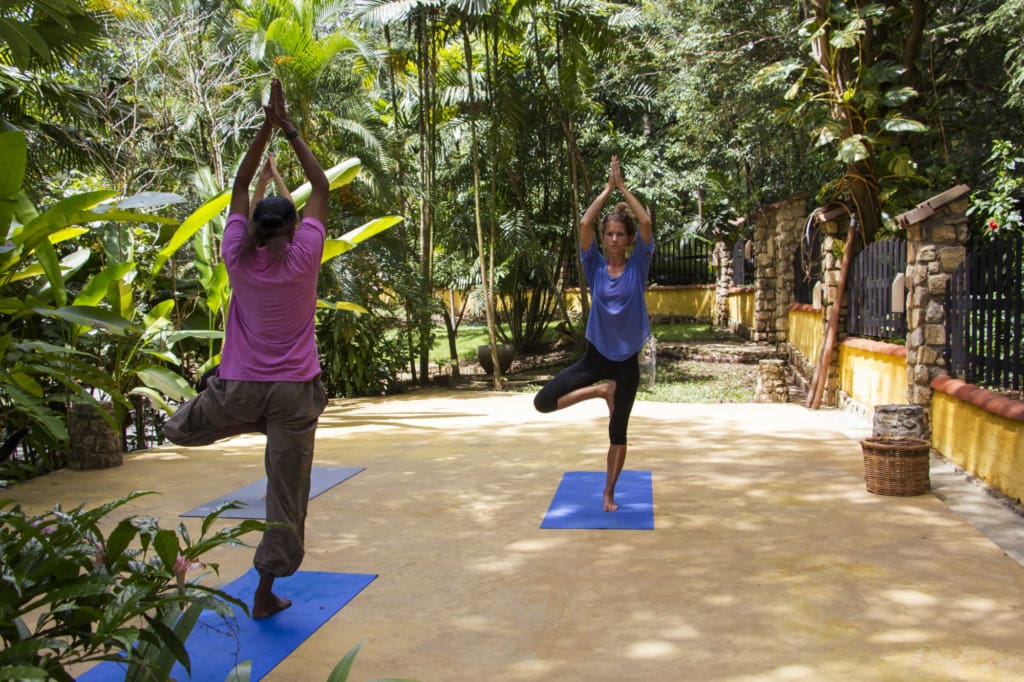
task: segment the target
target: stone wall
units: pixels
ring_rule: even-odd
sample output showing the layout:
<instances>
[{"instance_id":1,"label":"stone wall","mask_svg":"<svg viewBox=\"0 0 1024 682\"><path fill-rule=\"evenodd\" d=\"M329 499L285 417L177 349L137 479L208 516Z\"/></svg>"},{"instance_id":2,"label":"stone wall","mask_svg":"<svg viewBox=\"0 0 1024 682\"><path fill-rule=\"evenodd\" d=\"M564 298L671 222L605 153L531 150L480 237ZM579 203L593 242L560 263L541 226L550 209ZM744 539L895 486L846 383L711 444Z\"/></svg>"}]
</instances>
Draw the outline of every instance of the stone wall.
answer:
<instances>
[{"instance_id":1,"label":"stone wall","mask_svg":"<svg viewBox=\"0 0 1024 682\"><path fill-rule=\"evenodd\" d=\"M733 284L733 273L732 246L726 241L716 241L713 253L713 265L716 269L716 287L715 304L712 313L712 322L717 327L727 326L729 320L727 300L728 293Z\"/></svg>"},{"instance_id":2,"label":"stone wall","mask_svg":"<svg viewBox=\"0 0 1024 682\"><path fill-rule=\"evenodd\" d=\"M969 198L969 187L960 185L932 198L896 218L907 234L907 341L907 399L908 403L929 406L932 398L932 380L948 373L944 357L946 334L946 318L944 304L947 283L952 273L964 262L969 231L966 214Z\"/></svg>"},{"instance_id":3,"label":"stone wall","mask_svg":"<svg viewBox=\"0 0 1024 682\"><path fill-rule=\"evenodd\" d=\"M755 303L755 317L752 341L773 345L778 349L784 348L787 340L788 310L793 299L794 279L793 258L807 222L806 195L801 195L775 203L750 215L754 223Z\"/></svg>"}]
</instances>

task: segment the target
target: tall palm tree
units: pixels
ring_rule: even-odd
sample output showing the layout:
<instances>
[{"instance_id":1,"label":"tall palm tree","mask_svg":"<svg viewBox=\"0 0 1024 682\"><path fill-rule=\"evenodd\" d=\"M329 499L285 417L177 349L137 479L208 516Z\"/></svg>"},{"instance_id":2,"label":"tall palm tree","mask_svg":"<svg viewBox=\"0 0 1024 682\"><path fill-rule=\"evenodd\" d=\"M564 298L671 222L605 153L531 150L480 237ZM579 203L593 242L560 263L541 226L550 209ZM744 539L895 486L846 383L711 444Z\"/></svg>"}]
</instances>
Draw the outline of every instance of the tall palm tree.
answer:
<instances>
[{"instance_id":1,"label":"tall palm tree","mask_svg":"<svg viewBox=\"0 0 1024 682\"><path fill-rule=\"evenodd\" d=\"M360 120L339 115L340 105L348 102L356 92L342 93L339 101L329 86L335 82L336 71L349 68L351 61L364 67L375 58L349 15L348 3L343 0L244 0L235 13L238 39L246 44L255 71L265 68L282 79L291 106L297 113L297 123L304 134L316 126L319 140L330 137L332 132L344 132L355 135L368 149L378 149L379 143L372 131ZM328 99L332 106L323 106Z\"/></svg>"},{"instance_id":2,"label":"tall palm tree","mask_svg":"<svg viewBox=\"0 0 1024 682\"><path fill-rule=\"evenodd\" d=\"M0 128L16 127L24 131L28 142L28 178L37 180L51 168L66 170L88 162L90 149L103 144L87 132L97 127L101 108L99 94L81 87L66 77L66 72L83 55L100 48L105 34L103 21L107 15L101 3L94 3L89 10L76 0L54 0L43 3L26 0L6 1L0 19Z\"/></svg>"}]
</instances>

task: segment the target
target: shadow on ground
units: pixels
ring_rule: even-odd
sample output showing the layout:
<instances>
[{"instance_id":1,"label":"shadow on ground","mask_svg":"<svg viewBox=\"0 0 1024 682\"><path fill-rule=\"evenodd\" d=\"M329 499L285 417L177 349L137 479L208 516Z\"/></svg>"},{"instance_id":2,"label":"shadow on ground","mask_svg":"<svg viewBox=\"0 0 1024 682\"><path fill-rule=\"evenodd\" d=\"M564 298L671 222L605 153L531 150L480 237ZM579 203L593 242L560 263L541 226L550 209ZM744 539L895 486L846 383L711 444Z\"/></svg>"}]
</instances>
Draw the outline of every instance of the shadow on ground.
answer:
<instances>
[{"instance_id":1,"label":"shadow on ground","mask_svg":"<svg viewBox=\"0 0 1024 682\"><path fill-rule=\"evenodd\" d=\"M367 467L363 472L311 502L304 569L379 574L376 580L273 672L269 680L325 680L334 664L352 645L365 640L351 678L410 677L425 681L674 680L1024 680L1024 569L930 494L909 498L883 498L865 492L858 438L870 434L848 418L795 405L698 405L637 403L627 467L653 471L655 531L558 531L538 527L563 472L603 468L606 420L595 402L550 415L537 415L527 394L442 394L423 391L396 398L334 402L325 413L318 436L317 464ZM193 450L167 447L131 456L120 469L95 472L60 472L8 492L34 508L102 501L144 487L164 494L138 499L132 511L159 516L167 528L177 523L177 514L262 476L262 437L248 436ZM249 568L251 549L221 549L222 578L232 579Z\"/></svg>"}]
</instances>

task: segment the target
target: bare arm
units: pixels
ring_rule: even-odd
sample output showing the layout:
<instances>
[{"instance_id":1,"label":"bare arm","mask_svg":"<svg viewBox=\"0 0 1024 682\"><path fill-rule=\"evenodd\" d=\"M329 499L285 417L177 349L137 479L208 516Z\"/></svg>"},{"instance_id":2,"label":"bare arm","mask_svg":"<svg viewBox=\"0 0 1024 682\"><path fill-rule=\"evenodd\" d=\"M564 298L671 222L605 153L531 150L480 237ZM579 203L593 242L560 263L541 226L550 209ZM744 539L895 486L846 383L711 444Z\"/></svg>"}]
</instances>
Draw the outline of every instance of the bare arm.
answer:
<instances>
[{"instance_id":1,"label":"bare arm","mask_svg":"<svg viewBox=\"0 0 1024 682\"><path fill-rule=\"evenodd\" d=\"M311 192L303 210L303 217L312 217L325 224L329 193L329 182L318 161L289 118L286 110L283 91L280 81L276 78L272 80L270 102L265 108L269 120L284 131L296 155L311 186Z\"/></svg>"},{"instance_id":2,"label":"bare arm","mask_svg":"<svg viewBox=\"0 0 1024 682\"><path fill-rule=\"evenodd\" d=\"M288 188L275 165L273 158L273 155L268 155L268 163L278 194L292 202L293 200Z\"/></svg>"},{"instance_id":3,"label":"bare arm","mask_svg":"<svg viewBox=\"0 0 1024 682\"><path fill-rule=\"evenodd\" d=\"M606 203L614 188L612 172L610 173L608 182L600 193L586 210L580 221L580 247L583 252L588 251L595 238L595 224L600 213Z\"/></svg>"},{"instance_id":4,"label":"bare arm","mask_svg":"<svg viewBox=\"0 0 1024 682\"><path fill-rule=\"evenodd\" d=\"M626 186L623 174L619 165L617 156L612 156L612 175L616 189L618 190L638 221L638 233L645 243L650 244L652 240L652 224L650 216L645 208Z\"/></svg>"},{"instance_id":5,"label":"bare arm","mask_svg":"<svg viewBox=\"0 0 1024 682\"><path fill-rule=\"evenodd\" d=\"M250 202L249 213L250 220L254 211L255 207L264 196L269 181L272 177L271 166L272 168L272 155L268 154L257 178L255 187L253 190Z\"/></svg>"},{"instance_id":6,"label":"bare arm","mask_svg":"<svg viewBox=\"0 0 1024 682\"><path fill-rule=\"evenodd\" d=\"M250 206L249 187L257 170L273 128L272 124L268 118L263 124L250 145L236 173L232 191L229 213L250 216Z\"/></svg>"}]
</instances>

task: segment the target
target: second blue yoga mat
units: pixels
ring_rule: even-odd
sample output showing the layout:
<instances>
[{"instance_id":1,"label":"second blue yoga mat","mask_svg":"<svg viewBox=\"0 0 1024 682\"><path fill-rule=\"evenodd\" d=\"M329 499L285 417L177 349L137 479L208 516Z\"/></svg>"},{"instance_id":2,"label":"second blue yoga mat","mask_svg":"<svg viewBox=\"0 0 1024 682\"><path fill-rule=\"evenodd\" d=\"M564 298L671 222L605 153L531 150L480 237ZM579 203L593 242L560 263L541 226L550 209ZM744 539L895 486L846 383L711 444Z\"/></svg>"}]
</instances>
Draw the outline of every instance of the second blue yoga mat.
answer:
<instances>
[{"instance_id":1,"label":"second blue yoga mat","mask_svg":"<svg viewBox=\"0 0 1024 682\"><path fill-rule=\"evenodd\" d=\"M266 491L267 480L265 477L252 483L181 514L182 517L205 517L219 505L233 501L240 501L243 507L227 510L220 514L220 518L247 519L265 519L266 515L264 496ZM309 498L312 499L331 488L363 471L365 467L327 467L313 466L311 473L311 485Z\"/></svg>"},{"instance_id":2,"label":"second blue yoga mat","mask_svg":"<svg viewBox=\"0 0 1024 682\"><path fill-rule=\"evenodd\" d=\"M603 493L606 477L604 472L576 472L565 472L541 526L545 529L599 529L652 530L654 526L652 480L650 471L622 471L616 486L615 499L620 508L616 512L603 512Z\"/></svg>"},{"instance_id":3,"label":"second blue yoga mat","mask_svg":"<svg viewBox=\"0 0 1024 682\"><path fill-rule=\"evenodd\" d=\"M223 682L236 665L247 660L252 661L251 680L260 680L370 583L376 576L372 574L358 574L298 571L295 575L275 581L274 592L293 601L291 607L268 618L257 620L250 619L236 606L232 606L235 618L227 622L213 612L205 612L199 619L186 643L192 667L191 678L179 663L170 676L180 682ZM94 667L78 678L78 682L123 682L126 670L124 664L105 662ZM253 568L225 587L223 591L249 604L260 577ZM347 650L347 646L339 645L341 650Z\"/></svg>"}]
</instances>

